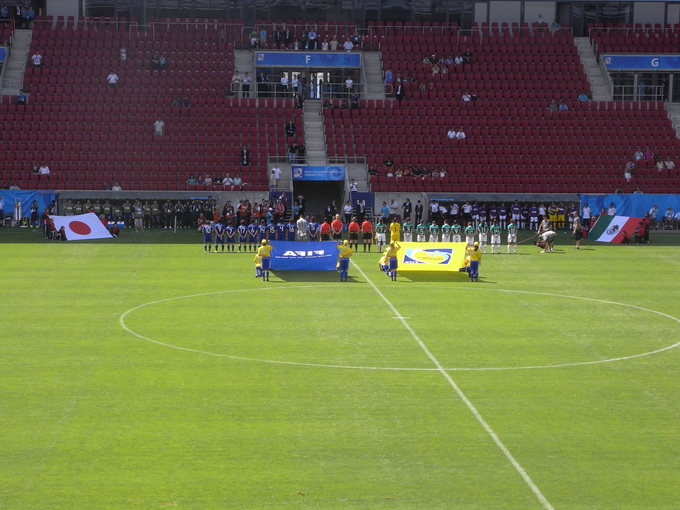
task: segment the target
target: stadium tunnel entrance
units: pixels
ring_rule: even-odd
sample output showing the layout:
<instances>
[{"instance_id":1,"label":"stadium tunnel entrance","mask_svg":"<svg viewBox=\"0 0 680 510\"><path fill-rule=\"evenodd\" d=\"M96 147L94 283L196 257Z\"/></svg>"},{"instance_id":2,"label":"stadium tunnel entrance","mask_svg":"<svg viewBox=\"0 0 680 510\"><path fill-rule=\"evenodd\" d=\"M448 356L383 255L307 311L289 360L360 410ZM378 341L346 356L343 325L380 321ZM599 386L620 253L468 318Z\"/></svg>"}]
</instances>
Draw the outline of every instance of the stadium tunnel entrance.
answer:
<instances>
[{"instance_id":1,"label":"stadium tunnel entrance","mask_svg":"<svg viewBox=\"0 0 680 510\"><path fill-rule=\"evenodd\" d=\"M315 216L320 223L328 215L327 208L334 203L338 214L342 214L343 197L344 187L344 181L294 181L294 197L301 195L305 198L305 216Z\"/></svg>"}]
</instances>

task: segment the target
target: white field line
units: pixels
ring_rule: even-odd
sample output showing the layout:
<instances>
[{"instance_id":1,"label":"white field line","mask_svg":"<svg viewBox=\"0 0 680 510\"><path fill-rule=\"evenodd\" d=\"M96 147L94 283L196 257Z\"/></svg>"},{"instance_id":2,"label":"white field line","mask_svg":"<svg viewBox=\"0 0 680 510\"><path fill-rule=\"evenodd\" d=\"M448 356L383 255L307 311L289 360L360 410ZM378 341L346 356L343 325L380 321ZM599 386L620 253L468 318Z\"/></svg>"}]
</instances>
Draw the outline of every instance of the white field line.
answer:
<instances>
[{"instance_id":1,"label":"white field line","mask_svg":"<svg viewBox=\"0 0 680 510\"><path fill-rule=\"evenodd\" d=\"M427 346L394 306L357 264L352 261L354 266L373 289L389 307L395 316L399 317L401 322L444 378L470 411L522 478L546 510L554 510L554 508L533 481L526 471L514 457L495 432L482 416L474 405L464 393L450 375L443 367Z\"/></svg>"}]
</instances>

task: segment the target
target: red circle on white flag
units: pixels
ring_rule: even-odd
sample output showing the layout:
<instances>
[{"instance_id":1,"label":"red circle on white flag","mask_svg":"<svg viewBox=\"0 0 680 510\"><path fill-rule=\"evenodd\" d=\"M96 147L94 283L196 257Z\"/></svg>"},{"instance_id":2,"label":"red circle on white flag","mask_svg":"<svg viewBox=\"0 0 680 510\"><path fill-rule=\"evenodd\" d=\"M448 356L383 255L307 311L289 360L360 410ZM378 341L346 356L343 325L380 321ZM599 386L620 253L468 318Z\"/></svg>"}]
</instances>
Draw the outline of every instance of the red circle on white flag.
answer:
<instances>
[{"instance_id":1,"label":"red circle on white flag","mask_svg":"<svg viewBox=\"0 0 680 510\"><path fill-rule=\"evenodd\" d=\"M90 226L83 222L79 221L71 221L68 226L70 230L79 235L89 235L92 231Z\"/></svg>"}]
</instances>

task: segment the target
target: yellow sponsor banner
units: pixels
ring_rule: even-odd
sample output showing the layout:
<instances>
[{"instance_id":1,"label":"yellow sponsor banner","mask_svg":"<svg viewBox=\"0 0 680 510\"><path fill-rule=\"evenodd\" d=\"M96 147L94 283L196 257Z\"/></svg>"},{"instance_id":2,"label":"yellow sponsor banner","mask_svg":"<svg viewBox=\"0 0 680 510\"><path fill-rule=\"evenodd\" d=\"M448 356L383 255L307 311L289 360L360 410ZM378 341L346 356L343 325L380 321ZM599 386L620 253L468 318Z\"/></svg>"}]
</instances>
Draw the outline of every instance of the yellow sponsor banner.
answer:
<instances>
[{"instance_id":1,"label":"yellow sponsor banner","mask_svg":"<svg viewBox=\"0 0 680 510\"><path fill-rule=\"evenodd\" d=\"M412 242L399 242L400 246L398 252L398 268L399 272L416 271L457 271L465 265L464 261L466 253L466 243L462 242L454 243L434 243Z\"/></svg>"}]
</instances>

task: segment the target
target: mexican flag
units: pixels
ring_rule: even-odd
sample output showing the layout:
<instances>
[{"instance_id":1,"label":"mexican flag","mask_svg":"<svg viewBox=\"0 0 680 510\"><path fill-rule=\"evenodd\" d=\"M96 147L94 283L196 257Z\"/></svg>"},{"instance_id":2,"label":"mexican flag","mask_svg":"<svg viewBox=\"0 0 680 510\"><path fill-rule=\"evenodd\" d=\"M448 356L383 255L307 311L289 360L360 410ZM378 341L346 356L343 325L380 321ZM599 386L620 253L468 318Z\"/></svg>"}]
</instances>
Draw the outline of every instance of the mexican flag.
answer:
<instances>
[{"instance_id":1,"label":"mexican flag","mask_svg":"<svg viewBox=\"0 0 680 510\"><path fill-rule=\"evenodd\" d=\"M587 239L595 241L613 243L621 243L625 236L632 237L638 225L642 218L622 216L615 216L601 215L588 233Z\"/></svg>"}]
</instances>

